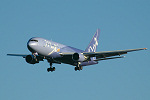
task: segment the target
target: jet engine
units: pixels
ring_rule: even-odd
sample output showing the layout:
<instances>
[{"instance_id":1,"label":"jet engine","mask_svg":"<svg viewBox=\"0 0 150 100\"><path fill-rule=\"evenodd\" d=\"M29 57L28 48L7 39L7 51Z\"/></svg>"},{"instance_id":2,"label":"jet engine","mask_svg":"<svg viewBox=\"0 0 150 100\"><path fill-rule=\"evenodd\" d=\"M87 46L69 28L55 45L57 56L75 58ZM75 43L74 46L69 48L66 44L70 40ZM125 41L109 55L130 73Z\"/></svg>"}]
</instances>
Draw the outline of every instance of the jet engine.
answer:
<instances>
[{"instance_id":1,"label":"jet engine","mask_svg":"<svg viewBox=\"0 0 150 100\"><path fill-rule=\"evenodd\" d=\"M85 56L82 54L78 53L74 53L72 56L72 59L75 61L81 61L81 62L86 60Z\"/></svg>"},{"instance_id":2,"label":"jet engine","mask_svg":"<svg viewBox=\"0 0 150 100\"><path fill-rule=\"evenodd\" d=\"M27 55L25 58L26 62L30 64L34 64L39 63L39 60L35 57L33 56L35 55Z\"/></svg>"}]
</instances>

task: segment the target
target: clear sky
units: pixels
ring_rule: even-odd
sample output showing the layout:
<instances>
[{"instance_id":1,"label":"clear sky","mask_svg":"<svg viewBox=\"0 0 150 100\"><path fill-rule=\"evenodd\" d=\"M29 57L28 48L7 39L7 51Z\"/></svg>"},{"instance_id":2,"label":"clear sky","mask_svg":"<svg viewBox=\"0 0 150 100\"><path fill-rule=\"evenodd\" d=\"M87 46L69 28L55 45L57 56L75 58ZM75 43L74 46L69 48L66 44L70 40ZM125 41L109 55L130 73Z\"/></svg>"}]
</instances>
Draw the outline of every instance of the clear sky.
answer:
<instances>
[{"instance_id":1,"label":"clear sky","mask_svg":"<svg viewBox=\"0 0 150 100\"><path fill-rule=\"evenodd\" d=\"M55 64L56 70L55 72L46 72L49 65L46 61L33 65L26 63L24 59L20 57L9 57L5 55L9 53L30 54L26 46L27 41L32 37L41 37L84 50L87 46L95 32L97 28L101 28L98 51L104 51L128 49L143 48L150 48L150 0L0 0L0 56L0 100L150 100L150 56L149 50L128 53L124 59L120 59L101 61L96 65L85 67L80 71L75 72L73 66L63 64L59 65Z\"/></svg>"}]
</instances>

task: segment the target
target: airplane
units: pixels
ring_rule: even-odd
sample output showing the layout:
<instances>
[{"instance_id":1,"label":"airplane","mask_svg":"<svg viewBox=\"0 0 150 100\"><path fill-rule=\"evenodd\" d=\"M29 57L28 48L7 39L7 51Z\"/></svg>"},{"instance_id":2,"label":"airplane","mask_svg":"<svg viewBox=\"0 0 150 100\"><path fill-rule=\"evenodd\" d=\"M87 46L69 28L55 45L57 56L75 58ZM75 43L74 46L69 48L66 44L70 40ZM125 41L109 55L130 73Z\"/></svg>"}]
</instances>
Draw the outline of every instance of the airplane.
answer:
<instances>
[{"instance_id":1,"label":"airplane","mask_svg":"<svg viewBox=\"0 0 150 100\"><path fill-rule=\"evenodd\" d=\"M44 61L45 58L51 66L48 68L47 69L48 73L50 70L51 72L55 71L55 67L52 66L52 64L57 63L55 64L60 64L62 63L72 65L74 66L75 71L79 71L83 69L83 66L98 64L98 61L105 60L121 58L124 58L123 54L127 54L129 52L142 50L146 50L148 48L144 48L132 49L124 50L106 51L96 52L98 44L100 32L100 29L97 29L92 39L89 44L85 50L81 50L73 47L64 45L53 41L42 38L36 37L31 38L27 43L27 46L28 50L33 54L8 54L6 55L13 56L19 56L25 58L26 62L30 64L35 64L41 62L39 61Z\"/></svg>"}]
</instances>

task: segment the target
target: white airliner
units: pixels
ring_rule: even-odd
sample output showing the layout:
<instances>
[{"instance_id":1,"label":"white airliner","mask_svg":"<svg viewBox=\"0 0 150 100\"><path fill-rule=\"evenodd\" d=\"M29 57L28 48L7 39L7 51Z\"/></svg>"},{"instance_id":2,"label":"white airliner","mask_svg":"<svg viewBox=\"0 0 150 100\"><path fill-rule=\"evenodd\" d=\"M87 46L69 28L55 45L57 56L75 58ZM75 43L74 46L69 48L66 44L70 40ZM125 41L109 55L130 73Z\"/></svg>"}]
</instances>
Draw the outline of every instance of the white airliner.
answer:
<instances>
[{"instance_id":1,"label":"white airliner","mask_svg":"<svg viewBox=\"0 0 150 100\"><path fill-rule=\"evenodd\" d=\"M39 62L44 60L45 58L50 64L50 68L47 68L47 71L55 71L55 67L52 67L52 64L55 63L59 64L63 63L68 64L75 66L75 71L84 69L83 68L83 66L98 64L98 61L105 60L120 58L121 58L125 57L121 55L126 54L129 52L141 50L145 50L148 48L131 49L125 50L107 51L96 52L96 51L98 44L99 37L100 31L98 28L97 30L88 46L85 50L81 50L73 47L68 46L48 40L43 38L39 38L35 37L30 39L27 44L27 46L29 50L33 54L27 54L29 55L23 54L8 54L6 55L13 56L19 56L25 58L26 62L30 64L34 64L39 63Z\"/></svg>"}]
</instances>

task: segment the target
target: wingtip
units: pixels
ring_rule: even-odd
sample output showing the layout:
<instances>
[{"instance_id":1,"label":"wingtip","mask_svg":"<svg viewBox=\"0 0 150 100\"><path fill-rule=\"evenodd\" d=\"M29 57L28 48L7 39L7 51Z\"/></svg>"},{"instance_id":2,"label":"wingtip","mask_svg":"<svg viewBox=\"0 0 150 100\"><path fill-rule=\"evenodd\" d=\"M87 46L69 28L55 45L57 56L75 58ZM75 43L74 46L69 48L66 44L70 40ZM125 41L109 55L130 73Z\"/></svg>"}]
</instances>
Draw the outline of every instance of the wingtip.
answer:
<instances>
[{"instance_id":1,"label":"wingtip","mask_svg":"<svg viewBox=\"0 0 150 100\"><path fill-rule=\"evenodd\" d=\"M100 28L97 28L97 31L100 32L101 31Z\"/></svg>"}]
</instances>

